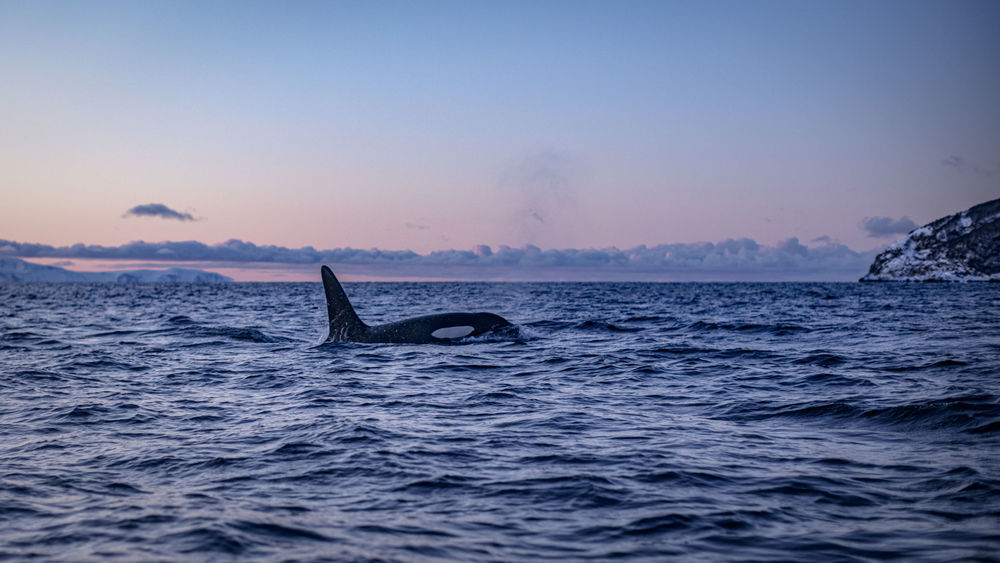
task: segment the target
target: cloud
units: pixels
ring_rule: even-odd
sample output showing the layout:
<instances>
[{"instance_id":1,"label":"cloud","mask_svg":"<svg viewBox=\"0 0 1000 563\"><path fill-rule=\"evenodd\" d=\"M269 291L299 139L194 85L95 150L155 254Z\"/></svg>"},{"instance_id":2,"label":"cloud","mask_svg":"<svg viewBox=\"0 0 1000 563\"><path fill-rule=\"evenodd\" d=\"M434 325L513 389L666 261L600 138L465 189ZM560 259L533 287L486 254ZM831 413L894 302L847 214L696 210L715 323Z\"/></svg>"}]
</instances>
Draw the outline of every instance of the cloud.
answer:
<instances>
[{"instance_id":1,"label":"cloud","mask_svg":"<svg viewBox=\"0 0 1000 563\"><path fill-rule=\"evenodd\" d=\"M860 226L867 232L869 237L878 238L883 238L892 237L908 233L918 227L909 217L904 216L896 221L889 217L866 217L861 221Z\"/></svg>"},{"instance_id":2,"label":"cloud","mask_svg":"<svg viewBox=\"0 0 1000 563\"><path fill-rule=\"evenodd\" d=\"M952 168L958 172L963 173L967 172L975 175L988 178L993 176L994 171L979 164L970 161L963 157L956 155L952 155L941 161L942 165Z\"/></svg>"},{"instance_id":3,"label":"cloud","mask_svg":"<svg viewBox=\"0 0 1000 563\"><path fill-rule=\"evenodd\" d=\"M0 255L13 256L131 260L195 261L250 262L264 262L310 264L323 262L374 263L410 260L420 256L411 251L358 250L350 248L318 251L311 247L295 249L280 246L260 245L235 239L231 239L222 243L211 245L196 241L180 241L154 242L136 241L117 246L87 245L78 243L71 246L55 247L47 245L0 240Z\"/></svg>"},{"instance_id":4,"label":"cloud","mask_svg":"<svg viewBox=\"0 0 1000 563\"><path fill-rule=\"evenodd\" d=\"M403 276L515 279L650 279L673 280L756 280L855 279L866 271L874 256L874 251L859 253L841 244L830 242L816 246L806 246L793 236L773 246L764 246L749 238L731 239L719 242L678 243L620 249L614 247L599 249L542 249L531 244L520 247L478 245L471 250L441 250L422 255L409 250L354 249L344 248L317 250L312 247L292 248L256 244L235 239L213 245L190 241L152 243L140 241L112 247L80 244L62 247L0 240L0 255L20 257L174 261L195 261L219 263L268 263L298 265L338 264L357 267L357 271L381 271Z\"/></svg>"},{"instance_id":5,"label":"cloud","mask_svg":"<svg viewBox=\"0 0 1000 563\"><path fill-rule=\"evenodd\" d=\"M961 157L956 155L952 155L942 161L942 165L958 169L962 168L965 164L965 160Z\"/></svg>"},{"instance_id":6,"label":"cloud","mask_svg":"<svg viewBox=\"0 0 1000 563\"><path fill-rule=\"evenodd\" d=\"M544 150L530 155L507 166L499 181L499 188L510 206L510 227L513 234L524 242L535 243L559 231L559 222L567 216L567 210L576 205L578 187L586 173L586 168L581 160L569 154L553 150Z\"/></svg>"},{"instance_id":7,"label":"cloud","mask_svg":"<svg viewBox=\"0 0 1000 563\"><path fill-rule=\"evenodd\" d=\"M134 216L146 216L159 217L165 219L174 219L182 221L194 221L195 219L190 213L182 213L174 210L161 203L150 203L148 204L138 205L128 210L123 217Z\"/></svg>"}]
</instances>

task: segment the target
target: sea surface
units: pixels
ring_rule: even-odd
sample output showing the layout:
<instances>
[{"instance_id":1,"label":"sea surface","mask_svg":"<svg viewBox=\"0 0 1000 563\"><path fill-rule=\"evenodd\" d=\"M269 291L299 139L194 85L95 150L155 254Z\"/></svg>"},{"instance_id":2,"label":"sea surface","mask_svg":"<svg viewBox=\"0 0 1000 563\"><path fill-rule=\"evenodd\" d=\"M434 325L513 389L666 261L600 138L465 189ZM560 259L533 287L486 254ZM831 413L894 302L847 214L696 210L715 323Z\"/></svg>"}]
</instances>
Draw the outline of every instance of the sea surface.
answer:
<instances>
[{"instance_id":1,"label":"sea surface","mask_svg":"<svg viewBox=\"0 0 1000 563\"><path fill-rule=\"evenodd\" d=\"M299 284L4 284L0 294L0 558L78 561L310 561L536 561L540 560L833 561L892 559L923 561L1000 559L1000 284L349 283L344 285L363 320L385 322L422 314L464 310L497 312L517 325L509 332L443 345L324 344L327 315L319 282Z\"/></svg>"}]
</instances>

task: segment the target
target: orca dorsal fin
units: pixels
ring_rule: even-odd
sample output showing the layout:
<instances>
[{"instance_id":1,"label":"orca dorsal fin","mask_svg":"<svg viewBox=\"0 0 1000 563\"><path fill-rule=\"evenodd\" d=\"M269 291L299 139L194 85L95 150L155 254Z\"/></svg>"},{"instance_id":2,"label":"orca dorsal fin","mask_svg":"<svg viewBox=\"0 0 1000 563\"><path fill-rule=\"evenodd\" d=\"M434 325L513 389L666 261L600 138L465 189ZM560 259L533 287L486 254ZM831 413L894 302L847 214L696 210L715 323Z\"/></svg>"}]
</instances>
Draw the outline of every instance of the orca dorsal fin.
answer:
<instances>
[{"instance_id":1,"label":"orca dorsal fin","mask_svg":"<svg viewBox=\"0 0 1000 563\"><path fill-rule=\"evenodd\" d=\"M349 300L341 285L331 270L324 264L321 268L321 274L326 296L329 322L329 333L327 341L345 341L358 339L358 334L368 328L359 318Z\"/></svg>"}]
</instances>

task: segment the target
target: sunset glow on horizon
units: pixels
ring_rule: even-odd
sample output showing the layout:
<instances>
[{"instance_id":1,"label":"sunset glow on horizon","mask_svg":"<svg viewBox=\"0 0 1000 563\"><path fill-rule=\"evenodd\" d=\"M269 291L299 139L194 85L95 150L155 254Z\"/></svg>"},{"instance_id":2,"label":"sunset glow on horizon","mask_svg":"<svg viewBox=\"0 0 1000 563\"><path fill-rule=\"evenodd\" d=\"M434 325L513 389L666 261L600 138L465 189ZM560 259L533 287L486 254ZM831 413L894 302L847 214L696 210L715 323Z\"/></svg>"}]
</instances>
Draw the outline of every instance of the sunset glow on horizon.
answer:
<instances>
[{"instance_id":1,"label":"sunset glow on horizon","mask_svg":"<svg viewBox=\"0 0 1000 563\"><path fill-rule=\"evenodd\" d=\"M674 255L710 242L720 257L759 252L758 262L780 270L782 252L808 247L809 260L836 260L836 280L912 227L1000 196L1000 6L986 1L770 2L288 2L41 2L0 2L0 240L60 247L194 241L211 246L235 239L263 247L433 252L536 248L574 259L590 250L672 247ZM233 263L253 280L273 275ZM273 276L296 280L298 265Z\"/></svg>"}]
</instances>

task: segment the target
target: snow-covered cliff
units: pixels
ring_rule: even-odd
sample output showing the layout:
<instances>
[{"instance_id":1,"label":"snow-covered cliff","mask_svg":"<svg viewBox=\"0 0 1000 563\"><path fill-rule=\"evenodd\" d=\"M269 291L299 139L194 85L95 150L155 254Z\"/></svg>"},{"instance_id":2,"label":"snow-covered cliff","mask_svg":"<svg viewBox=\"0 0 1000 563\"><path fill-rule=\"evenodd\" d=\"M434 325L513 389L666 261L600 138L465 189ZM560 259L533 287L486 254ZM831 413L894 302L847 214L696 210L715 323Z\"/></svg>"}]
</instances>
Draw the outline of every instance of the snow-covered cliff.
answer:
<instances>
[{"instance_id":1,"label":"snow-covered cliff","mask_svg":"<svg viewBox=\"0 0 1000 563\"><path fill-rule=\"evenodd\" d=\"M165 270L137 270L102 272L76 272L53 266L40 265L9 257L0 257L0 282L210 282L214 283L233 281L228 277L207 271L178 268L172 268Z\"/></svg>"},{"instance_id":2,"label":"snow-covered cliff","mask_svg":"<svg viewBox=\"0 0 1000 563\"><path fill-rule=\"evenodd\" d=\"M868 272L860 281L1000 281L1000 198L973 207L965 211L939 219L912 231L904 238L891 245L876 257Z\"/></svg>"}]
</instances>

